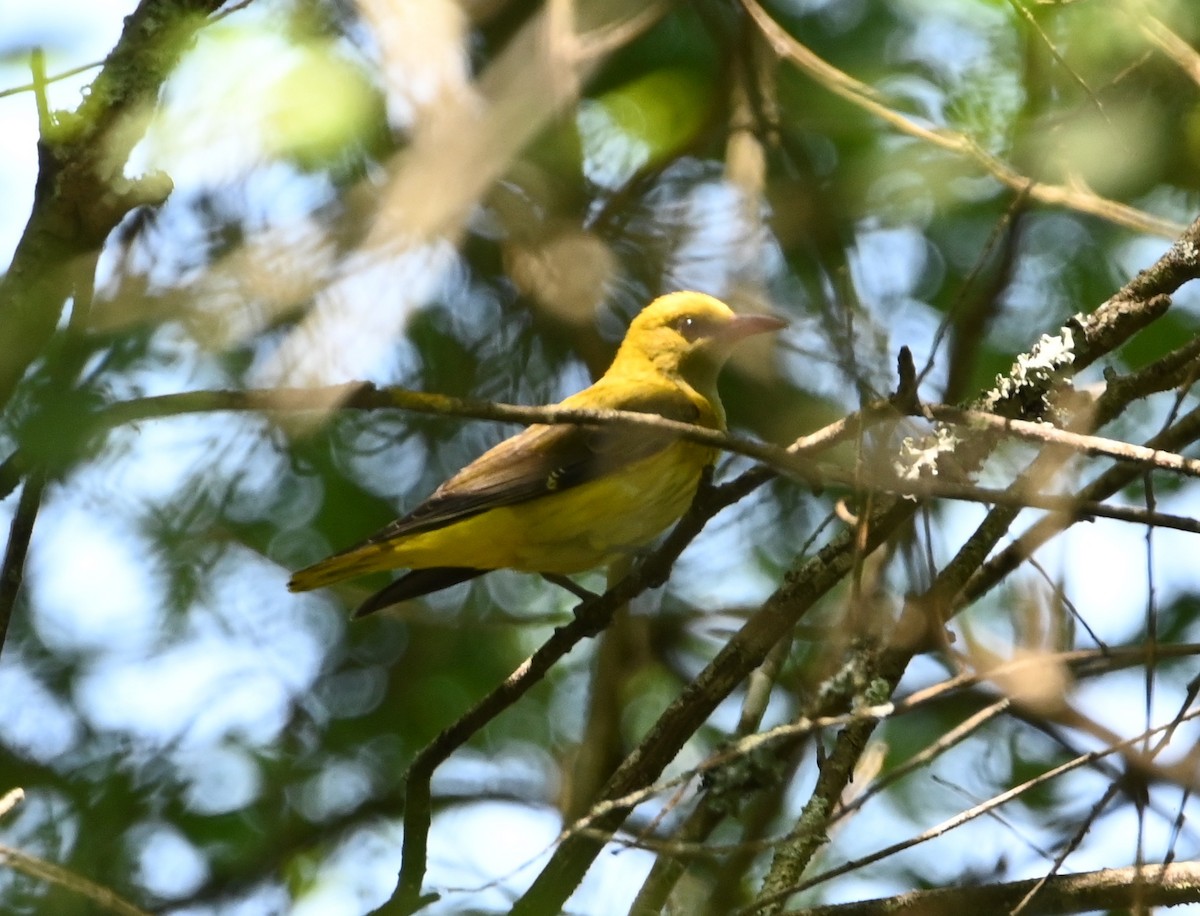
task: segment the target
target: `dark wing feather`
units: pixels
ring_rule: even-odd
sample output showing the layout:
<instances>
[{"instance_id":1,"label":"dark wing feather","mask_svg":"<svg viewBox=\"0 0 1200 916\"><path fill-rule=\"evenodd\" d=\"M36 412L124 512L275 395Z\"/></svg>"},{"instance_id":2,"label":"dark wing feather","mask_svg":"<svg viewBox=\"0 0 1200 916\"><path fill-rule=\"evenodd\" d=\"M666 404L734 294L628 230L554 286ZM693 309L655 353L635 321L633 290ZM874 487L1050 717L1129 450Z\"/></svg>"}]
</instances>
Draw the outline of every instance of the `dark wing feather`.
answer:
<instances>
[{"instance_id":1,"label":"dark wing feather","mask_svg":"<svg viewBox=\"0 0 1200 916\"><path fill-rule=\"evenodd\" d=\"M427 500L368 539L367 543L377 543L401 536L436 529L497 507L512 505L575 487L649 456L668 446L675 438L648 429L605 425L533 426L493 448L441 485ZM672 397L644 398L634 404L623 404L623 408L690 422L698 419L699 409L675 389Z\"/></svg>"},{"instance_id":2,"label":"dark wing feather","mask_svg":"<svg viewBox=\"0 0 1200 916\"><path fill-rule=\"evenodd\" d=\"M371 596L359 605L353 616L359 618L386 607L428 594L477 577L488 571L467 567L436 567L410 571Z\"/></svg>"}]
</instances>

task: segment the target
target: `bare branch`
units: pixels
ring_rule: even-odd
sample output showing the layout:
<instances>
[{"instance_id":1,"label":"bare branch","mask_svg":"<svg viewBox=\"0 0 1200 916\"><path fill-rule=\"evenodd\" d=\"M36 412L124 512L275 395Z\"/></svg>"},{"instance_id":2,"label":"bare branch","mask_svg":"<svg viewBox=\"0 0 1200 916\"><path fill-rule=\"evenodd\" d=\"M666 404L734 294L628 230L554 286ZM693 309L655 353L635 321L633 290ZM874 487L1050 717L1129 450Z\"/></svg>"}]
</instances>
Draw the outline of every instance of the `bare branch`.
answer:
<instances>
[{"instance_id":1,"label":"bare branch","mask_svg":"<svg viewBox=\"0 0 1200 916\"><path fill-rule=\"evenodd\" d=\"M150 177L134 182L121 175L129 154L141 136L135 112L154 99L182 51L208 16L222 5L220 0L143 0L125 22L125 29L76 113L55 124L39 145L39 174L32 213L7 273L0 280L0 338L6 342L4 358L0 360L0 403L7 402L14 387L53 333L75 277L71 266L76 259L94 252L122 218L138 206L162 203L172 188L165 177Z\"/></svg>"},{"instance_id":2,"label":"bare branch","mask_svg":"<svg viewBox=\"0 0 1200 916\"><path fill-rule=\"evenodd\" d=\"M1187 518L1067 496L998 490L937 478L912 480L878 476L866 481L858 472L813 462L804 456L833 447L870 423L895 418L895 408L889 398L797 440L786 448L652 414L617 410L566 409L555 406L535 407L467 399L391 387L378 389L368 383L311 389L210 390L157 396L120 402L99 412L94 423L99 428L188 413L216 411L318 411L332 401L341 401L343 408L365 410L396 408L422 413L527 424L589 424L639 427L664 432L760 461L773 472L821 486L841 485L857 491L866 483L874 490L906 497L941 498L1069 512L1076 518L1103 517L1200 533L1200 523ZM1200 462L1160 450L1063 432L1041 424L1007 420L999 416L938 406L929 408L933 414L1025 438L1071 446L1085 453L1104 454L1156 467L1200 475Z\"/></svg>"},{"instance_id":3,"label":"bare branch","mask_svg":"<svg viewBox=\"0 0 1200 916\"><path fill-rule=\"evenodd\" d=\"M956 609L975 601L1005 578L1036 550L1079 519L1069 514L1050 516L1040 520L999 553L978 568L955 600ZM1089 502L1106 499L1136 479L1140 472L1135 466L1123 464L1110 468L1078 492L1077 499ZM1200 407L1186 415L1171 427L1148 441L1146 447L1171 451L1200 438Z\"/></svg>"},{"instance_id":4,"label":"bare branch","mask_svg":"<svg viewBox=\"0 0 1200 916\"><path fill-rule=\"evenodd\" d=\"M426 845L431 815L430 779L437 766L495 716L513 704L544 676L548 669L579 642L603 630L614 612L645 590L664 583L675 560L713 514L744 494L730 489L700 491L694 503L660 547L605 593L578 606L573 621L556 629L550 638L503 682L417 754L407 772L403 855L398 889L385 911L407 912L421 904L420 889L425 870Z\"/></svg>"},{"instance_id":5,"label":"bare branch","mask_svg":"<svg viewBox=\"0 0 1200 916\"><path fill-rule=\"evenodd\" d=\"M1165 907L1200 901L1200 863L1186 862L1151 866L1120 868L1049 878L1037 898L1020 911L1027 916L1044 916L1141 907ZM794 916L895 916L901 914L979 912L1008 913L1033 889L1040 879L993 885L955 887L913 892L896 897L786 911Z\"/></svg>"},{"instance_id":6,"label":"bare branch","mask_svg":"<svg viewBox=\"0 0 1200 916\"><path fill-rule=\"evenodd\" d=\"M877 780L850 803L840 806L830 819L831 823L842 820L859 809L868 801L888 786L927 764L969 737L994 719L1005 714L1012 702L1005 697L974 713L907 760L889 770L884 778Z\"/></svg>"},{"instance_id":7,"label":"bare branch","mask_svg":"<svg viewBox=\"0 0 1200 916\"><path fill-rule=\"evenodd\" d=\"M10 790L0 797L0 818L2 818L10 812L13 808L24 800L25 794L22 788L18 787Z\"/></svg>"},{"instance_id":8,"label":"bare branch","mask_svg":"<svg viewBox=\"0 0 1200 916\"><path fill-rule=\"evenodd\" d=\"M3 649L14 608L24 580L25 561L35 521L40 507L45 484L45 475L36 471L27 480L11 523L2 563L0 567L0 654Z\"/></svg>"},{"instance_id":9,"label":"bare branch","mask_svg":"<svg viewBox=\"0 0 1200 916\"><path fill-rule=\"evenodd\" d=\"M1092 215L1131 229L1168 238L1175 238L1184 230L1183 226L1102 197L1084 188L1037 182L1021 174L1009 164L984 149L967 135L945 128L927 127L887 106L876 91L820 58L783 29L756 0L743 0L743 6L754 19L778 53L795 64L828 90L877 117L901 132L952 153L969 158L1006 186L1043 204L1063 207Z\"/></svg>"},{"instance_id":10,"label":"bare branch","mask_svg":"<svg viewBox=\"0 0 1200 916\"><path fill-rule=\"evenodd\" d=\"M60 866L12 847L0 845L0 865L6 865L14 870L50 884L57 885L86 898L101 909L124 916L151 916L148 912L139 908L107 887L97 884Z\"/></svg>"},{"instance_id":11,"label":"bare branch","mask_svg":"<svg viewBox=\"0 0 1200 916\"><path fill-rule=\"evenodd\" d=\"M1136 736L1117 742L1103 749L1083 754L997 795L987 801L942 822L908 840L893 844L874 853L833 868L797 884L764 895L738 912L737 916L748 916L780 902L794 894L846 874L942 835L1001 806L1014 799L1069 772L1121 751L1131 751L1139 743L1176 725L1172 723L1148 729ZM1181 722L1200 718L1200 710L1194 710L1181 718ZM1191 774L1191 781L1195 782L1195 774Z\"/></svg>"},{"instance_id":12,"label":"bare branch","mask_svg":"<svg viewBox=\"0 0 1200 916\"><path fill-rule=\"evenodd\" d=\"M1172 60L1195 82L1200 86L1200 54L1175 32L1169 28L1158 18L1139 10L1135 15L1139 30L1157 47Z\"/></svg>"},{"instance_id":13,"label":"bare branch","mask_svg":"<svg viewBox=\"0 0 1200 916\"><path fill-rule=\"evenodd\" d=\"M1100 437L1076 433L1060 429L1049 424L1010 419L979 411L965 410L944 405L925 405L930 415L936 419L969 427L984 428L1027 441L1060 445L1080 454L1101 455L1155 469L1174 471L1187 476L1200 477L1200 460L1187 458L1175 453Z\"/></svg>"}]
</instances>

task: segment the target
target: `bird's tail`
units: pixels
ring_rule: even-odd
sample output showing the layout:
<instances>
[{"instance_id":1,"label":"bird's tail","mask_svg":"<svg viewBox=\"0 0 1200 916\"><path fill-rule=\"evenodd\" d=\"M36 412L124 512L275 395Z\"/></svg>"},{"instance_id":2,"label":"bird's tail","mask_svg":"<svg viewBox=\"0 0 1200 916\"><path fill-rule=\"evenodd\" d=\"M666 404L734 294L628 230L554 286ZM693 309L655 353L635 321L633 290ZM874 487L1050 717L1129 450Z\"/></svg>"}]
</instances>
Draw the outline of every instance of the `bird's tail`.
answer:
<instances>
[{"instance_id":1,"label":"bird's tail","mask_svg":"<svg viewBox=\"0 0 1200 916\"><path fill-rule=\"evenodd\" d=\"M288 583L288 589L293 592L306 591L323 587L343 580L372 572L393 568L397 565L392 558L394 552L385 544L366 544L334 555L294 573Z\"/></svg>"},{"instance_id":2,"label":"bird's tail","mask_svg":"<svg viewBox=\"0 0 1200 916\"><path fill-rule=\"evenodd\" d=\"M437 567L413 570L400 577L383 589L371 596L357 608L353 616L359 618L372 613L380 609L431 593L474 578L483 574L486 570L463 567Z\"/></svg>"}]
</instances>

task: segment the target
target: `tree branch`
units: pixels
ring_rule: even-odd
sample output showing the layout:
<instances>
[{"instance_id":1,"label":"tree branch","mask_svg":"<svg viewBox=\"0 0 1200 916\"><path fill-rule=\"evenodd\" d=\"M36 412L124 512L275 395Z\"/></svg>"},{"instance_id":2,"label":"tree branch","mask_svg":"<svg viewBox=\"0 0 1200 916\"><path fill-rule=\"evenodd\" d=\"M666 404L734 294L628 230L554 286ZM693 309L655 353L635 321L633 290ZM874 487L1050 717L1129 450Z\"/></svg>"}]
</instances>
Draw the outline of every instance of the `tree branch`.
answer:
<instances>
[{"instance_id":1,"label":"tree branch","mask_svg":"<svg viewBox=\"0 0 1200 916\"><path fill-rule=\"evenodd\" d=\"M977 400L976 406L1003 417L1038 420L1049 408L1047 397L1075 374L1164 314L1170 303L1169 294L1200 271L1200 220L1196 220L1149 269L1140 273L1090 315L1075 315L1056 337L1045 335L1029 352L1018 357L1007 375L998 377L996 385ZM875 656L865 650L866 680L874 690L876 677L894 691L915 652L923 650L958 606L953 602L1016 518L1019 508L1017 500L993 509L922 596L909 600L886 649ZM757 904L776 914L826 837L825 829L835 804L848 783L873 723L865 722L839 733L833 757L822 767L820 779L798 819L795 833L779 848L764 883L764 895ZM977 468L991 451L993 437L978 435L964 445L933 445L963 473ZM1018 499L1062 459L1058 455L1044 451L1008 491ZM936 470L944 461L939 453L930 465Z\"/></svg>"},{"instance_id":2,"label":"tree branch","mask_svg":"<svg viewBox=\"0 0 1200 916\"><path fill-rule=\"evenodd\" d=\"M377 388L367 382L319 388L197 391L140 398L114 404L96 413L92 424L98 429L191 413L222 411L298 412L324 409L331 402L341 401L343 409L368 410L395 408L420 413L526 424L579 424L612 425L651 429L760 461L771 470L758 483L777 473L816 486L843 486L856 491L865 484L879 492L914 498L940 498L1069 512L1076 518L1103 517L1200 533L1200 522L1183 517L1052 494L1016 493L938 478L906 479L878 475L866 480L861 472L813 462L805 456L831 448L872 424L896 417L896 399L884 399L795 442L786 448L652 414L620 410L568 409L552 406L527 406L453 397L395 387ZM1200 476L1200 462L1164 450L1066 432L1044 424L1007 419L998 415L937 405L910 408L911 412L926 412L935 417L1034 441L1053 442L1082 453L1106 455L1144 466ZM15 485L16 475L0 474L0 484Z\"/></svg>"},{"instance_id":3,"label":"tree branch","mask_svg":"<svg viewBox=\"0 0 1200 916\"><path fill-rule=\"evenodd\" d=\"M1037 896L1021 911L1028 916L1052 916L1104 910L1132 910L1136 907L1165 907L1200 901L1200 863L1185 862L1151 866L1118 868L1050 878ZM919 916L946 913L1002 913L1011 911L1037 883L1037 879L993 885L953 887L911 892L896 897L833 905L819 906L786 911L794 916Z\"/></svg>"},{"instance_id":4,"label":"tree branch","mask_svg":"<svg viewBox=\"0 0 1200 916\"><path fill-rule=\"evenodd\" d=\"M735 916L748 916L783 902L787 897L896 854L896 853L941 836L966 823L992 811L1010 801L1069 772L1093 763L1119 751L1131 751L1147 738L1176 727L1179 721L1188 721L1200 717L1199 708L1167 724L1148 729L1139 734L1099 750L1088 752L1036 776L930 828L907 840L892 844L871 854L829 869L811 878L761 897L738 912ZM1194 773L1183 785L1195 786L1199 784Z\"/></svg>"},{"instance_id":5,"label":"tree branch","mask_svg":"<svg viewBox=\"0 0 1200 916\"><path fill-rule=\"evenodd\" d=\"M0 653L2 653L14 608L24 580L25 562L34 524L40 507L45 484L44 474L36 473L28 477L11 524L2 564L0 566Z\"/></svg>"},{"instance_id":6,"label":"tree branch","mask_svg":"<svg viewBox=\"0 0 1200 916\"><path fill-rule=\"evenodd\" d=\"M58 865L8 846L0 845L0 863L29 876L64 888L88 899L99 908L124 916L151 916L148 912L139 908L107 887L93 882Z\"/></svg>"},{"instance_id":7,"label":"tree branch","mask_svg":"<svg viewBox=\"0 0 1200 916\"><path fill-rule=\"evenodd\" d=\"M850 571L859 548L868 553L877 548L914 509L903 501L891 501L870 520L865 543L857 544L857 532L845 530L815 556L792 569L781 586L668 707L637 748L624 761L605 787L604 798L618 800L653 782L716 707L764 658L774 644L824 595ZM514 916L558 912L603 846L603 835L610 833L624 820L629 807L616 806L593 824L599 835L571 836L562 842L543 871L511 911Z\"/></svg>"},{"instance_id":8,"label":"tree branch","mask_svg":"<svg viewBox=\"0 0 1200 916\"><path fill-rule=\"evenodd\" d=\"M79 256L96 250L121 219L137 206L160 204L171 191L170 180L160 175L132 182L121 175L129 154L142 135L140 113L152 103L169 73L208 15L222 5L221 0L141 0L76 113L60 116L39 142L39 172L31 214L8 271L0 280L0 339L6 342L0 363L0 405L7 402L20 379L53 333L73 282L71 263Z\"/></svg>"},{"instance_id":9,"label":"tree branch","mask_svg":"<svg viewBox=\"0 0 1200 916\"><path fill-rule=\"evenodd\" d=\"M1120 203L1103 198L1084 188L1037 182L1021 174L1009 164L986 150L965 134L945 128L924 126L889 107L875 90L823 60L783 29L756 0L742 0L742 4L780 56L788 59L829 91L843 98L903 133L947 151L973 160L1002 184L1041 203L1076 210L1137 231L1174 239L1184 230L1183 226Z\"/></svg>"},{"instance_id":10,"label":"tree branch","mask_svg":"<svg viewBox=\"0 0 1200 916\"><path fill-rule=\"evenodd\" d=\"M713 515L744 494L733 488L701 490L693 504L660 547L605 593L578 606L573 621L556 629L548 640L504 681L419 752L407 771L403 850L399 884L393 898L376 912L381 914L410 913L429 900L419 894L426 867L427 838L431 820L430 778L438 765L495 716L512 705L546 674L550 667L584 639L601 632L615 612L647 589L663 584L677 558Z\"/></svg>"},{"instance_id":11,"label":"tree branch","mask_svg":"<svg viewBox=\"0 0 1200 916\"><path fill-rule=\"evenodd\" d=\"M983 428L1026 441L1060 445L1078 454L1101 455L1153 469L1174 471L1186 476L1200 477L1200 460L1187 458L1175 453L1096 436L1081 434L1058 428L1049 424L1005 418L979 411L966 410L944 405L925 405L929 415L936 419L970 428Z\"/></svg>"}]
</instances>

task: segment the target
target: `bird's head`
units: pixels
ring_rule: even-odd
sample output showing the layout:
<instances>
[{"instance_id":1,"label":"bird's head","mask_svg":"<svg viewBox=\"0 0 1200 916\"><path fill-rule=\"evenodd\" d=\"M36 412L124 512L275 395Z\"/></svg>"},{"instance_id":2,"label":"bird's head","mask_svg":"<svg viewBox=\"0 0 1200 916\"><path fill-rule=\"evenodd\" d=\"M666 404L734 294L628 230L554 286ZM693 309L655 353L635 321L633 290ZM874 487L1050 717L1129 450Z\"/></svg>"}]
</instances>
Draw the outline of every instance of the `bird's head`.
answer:
<instances>
[{"instance_id":1,"label":"bird's head","mask_svg":"<svg viewBox=\"0 0 1200 916\"><path fill-rule=\"evenodd\" d=\"M707 395L715 385L716 375L737 342L746 337L783 328L788 323L771 315L739 315L718 299L701 293L686 291L672 293L659 297L641 311L633 320L618 353L617 360L649 361L657 371L669 377L679 377Z\"/></svg>"}]
</instances>

